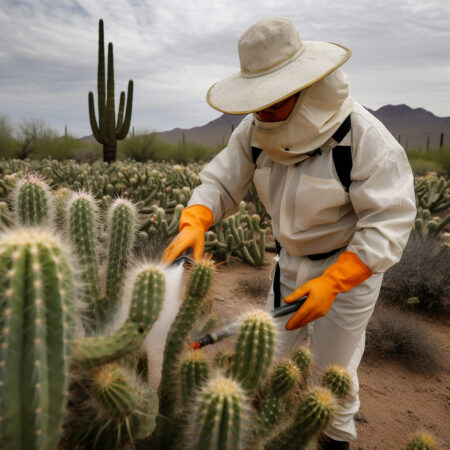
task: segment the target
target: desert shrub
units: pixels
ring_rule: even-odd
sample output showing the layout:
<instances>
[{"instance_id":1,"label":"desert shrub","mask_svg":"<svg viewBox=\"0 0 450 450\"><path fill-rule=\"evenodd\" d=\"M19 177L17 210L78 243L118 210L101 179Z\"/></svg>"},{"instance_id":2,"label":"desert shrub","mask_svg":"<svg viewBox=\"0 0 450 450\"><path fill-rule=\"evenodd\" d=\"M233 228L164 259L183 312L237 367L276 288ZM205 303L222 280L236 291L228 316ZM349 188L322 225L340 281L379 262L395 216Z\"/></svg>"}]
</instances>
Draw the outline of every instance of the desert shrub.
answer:
<instances>
[{"instance_id":1,"label":"desert shrub","mask_svg":"<svg viewBox=\"0 0 450 450\"><path fill-rule=\"evenodd\" d=\"M268 294L271 285L271 281L268 277L266 272L262 274L246 278L239 279L238 282L240 286L243 291L248 293L254 297L261 297L265 298Z\"/></svg>"},{"instance_id":2,"label":"desert shrub","mask_svg":"<svg viewBox=\"0 0 450 450\"><path fill-rule=\"evenodd\" d=\"M392 359L402 363L411 370L418 373L431 372L439 369L444 366L444 357L437 342L431 338L424 325L419 318L411 313L403 311L395 308L378 305L374 314L367 328L366 350L369 355L379 357Z\"/></svg>"},{"instance_id":3,"label":"desert shrub","mask_svg":"<svg viewBox=\"0 0 450 450\"><path fill-rule=\"evenodd\" d=\"M385 275L381 293L384 298L397 304L409 307L413 302L415 308L435 314L448 314L450 310L450 252L444 248L441 249L441 241L435 238L429 237L420 238L412 236L408 242L400 262L388 270ZM412 302L413 297L416 301Z\"/></svg>"},{"instance_id":4,"label":"desert shrub","mask_svg":"<svg viewBox=\"0 0 450 450\"><path fill-rule=\"evenodd\" d=\"M409 150L406 152L413 171L417 175L422 175L428 172L440 172L450 176L450 148L444 146L442 149L438 149L427 152L416 150Z\"/></svg>"},{"instance_id":5,"label":"desert shrub","mask_svg":"<svg viewBox=\"0 0 450 450\"><path fill-rule=\"evenodd\" d=\"M197 161L206 161L211 159L219 150L219 148L213 149L200 145L185 141L178 144L172 144L158 139L156 133L141 132L143 133L131 137L119 142L118 149L118 159L133 159L137 161L173 161L179 163L187 163Z\"/></svg>"}]
</instances>

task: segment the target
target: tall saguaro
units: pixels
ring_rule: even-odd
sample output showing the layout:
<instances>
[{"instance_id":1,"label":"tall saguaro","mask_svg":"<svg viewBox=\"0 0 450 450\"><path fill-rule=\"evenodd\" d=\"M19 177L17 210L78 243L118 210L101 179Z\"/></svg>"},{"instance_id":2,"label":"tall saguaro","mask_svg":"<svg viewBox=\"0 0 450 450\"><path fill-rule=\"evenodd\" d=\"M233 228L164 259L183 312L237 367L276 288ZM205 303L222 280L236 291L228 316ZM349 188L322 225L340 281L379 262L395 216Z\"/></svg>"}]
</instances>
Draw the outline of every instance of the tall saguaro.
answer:
<instances>
[{"instance_id":1,"label":"tall saguaro","mask_svg":"<svg viewBox=\"0 0 450 450\"><path fill-rule=\"evenodd\" d=\"M132 110L133 88L133 81L129 79L128 86L126 109L124 117L125 97L125 91L121 92L120 96L117 123L115 116L114 77L113 46L111 42L108 45L107 80L105 76L104 28L103 28L103 19L99 19L99 41L98 64L97 82L98 104L98 123L96 119L94 103L94 93L90 91L88 97L90 122L94 137L99 143L103 144L103 157L105 162L110 162L115 161L117 150L117 141L125 138L129 132Z\"/></svg>"}]
</instances>

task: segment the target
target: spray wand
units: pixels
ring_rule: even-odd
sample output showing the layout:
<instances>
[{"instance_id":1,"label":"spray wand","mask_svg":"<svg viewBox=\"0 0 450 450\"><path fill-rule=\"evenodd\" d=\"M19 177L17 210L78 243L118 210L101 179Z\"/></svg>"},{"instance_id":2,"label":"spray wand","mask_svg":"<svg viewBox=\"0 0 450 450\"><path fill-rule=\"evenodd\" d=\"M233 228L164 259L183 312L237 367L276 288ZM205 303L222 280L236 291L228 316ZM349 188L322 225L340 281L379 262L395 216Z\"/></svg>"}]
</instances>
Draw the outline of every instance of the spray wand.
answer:
<instances>
[{"instance_id":1,"label":"spray wand","mask_svg":"<svg viewBox=\"0 0 450 450\"><path fill-rule=\"evenodd\" d=\"M235 334L240 326L240 322L234 322L214 332L205 335L194 342L191 345L193 349L199 349L205 346L217 343ZM270 315L274 318L281 317L295 312L303 305L307 298L307 296L305 295L295 302L275 309L270 312Z\"/></svg>"}]
</instances>

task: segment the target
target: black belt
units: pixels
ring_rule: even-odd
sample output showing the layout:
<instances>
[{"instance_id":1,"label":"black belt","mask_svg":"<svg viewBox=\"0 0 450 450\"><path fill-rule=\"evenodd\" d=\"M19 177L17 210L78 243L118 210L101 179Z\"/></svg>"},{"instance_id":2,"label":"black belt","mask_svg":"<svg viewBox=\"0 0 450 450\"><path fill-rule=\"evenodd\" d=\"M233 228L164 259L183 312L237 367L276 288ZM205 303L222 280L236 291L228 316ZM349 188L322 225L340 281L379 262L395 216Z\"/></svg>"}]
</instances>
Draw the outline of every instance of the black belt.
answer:
<instances>
[{"instance_id":1,"label":"black belt","mask_svg":"<svg viewBox=\"0 0 450 450\"><path fill-rule=\"evenodd\" d=\"M281 298L280 275L280 268L279 263L277 263L275 271L273 283L274 301L274 308L280 307L281 303ZM343 248L339 248L329 252L305 256L311 260L316 261L325 259L339 252ZM281 246L277 240L275 240L276 249L278 256L280 256Z\"/></svg>"}]
</instances>

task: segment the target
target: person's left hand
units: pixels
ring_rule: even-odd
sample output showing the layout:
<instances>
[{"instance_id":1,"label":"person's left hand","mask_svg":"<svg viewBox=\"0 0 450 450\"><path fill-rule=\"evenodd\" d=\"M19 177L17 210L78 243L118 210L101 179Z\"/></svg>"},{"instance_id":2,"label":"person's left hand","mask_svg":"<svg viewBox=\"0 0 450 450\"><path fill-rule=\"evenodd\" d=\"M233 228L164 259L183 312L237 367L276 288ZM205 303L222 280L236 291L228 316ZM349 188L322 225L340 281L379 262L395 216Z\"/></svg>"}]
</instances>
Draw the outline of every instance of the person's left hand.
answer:
<instances>
[{"instance_id":1,"label":"person's left hand","mask_svg":"<svg viewBox=\"0 0 450 450\"><path fill-rule=\"evenodd\" d=\"M283 300L287 303L291 303L306 295L307 299L303 305L290 319L285 326L286 330L293 330L303 326L310 322L326 315L330 309L338 293L346 292L364 281L372 275L371 271L360 259L357 254L353 252L345 251L339 256L338 260L325 270L322 275L309 281L294 291Z\"/></svg>"}]
</instances>

